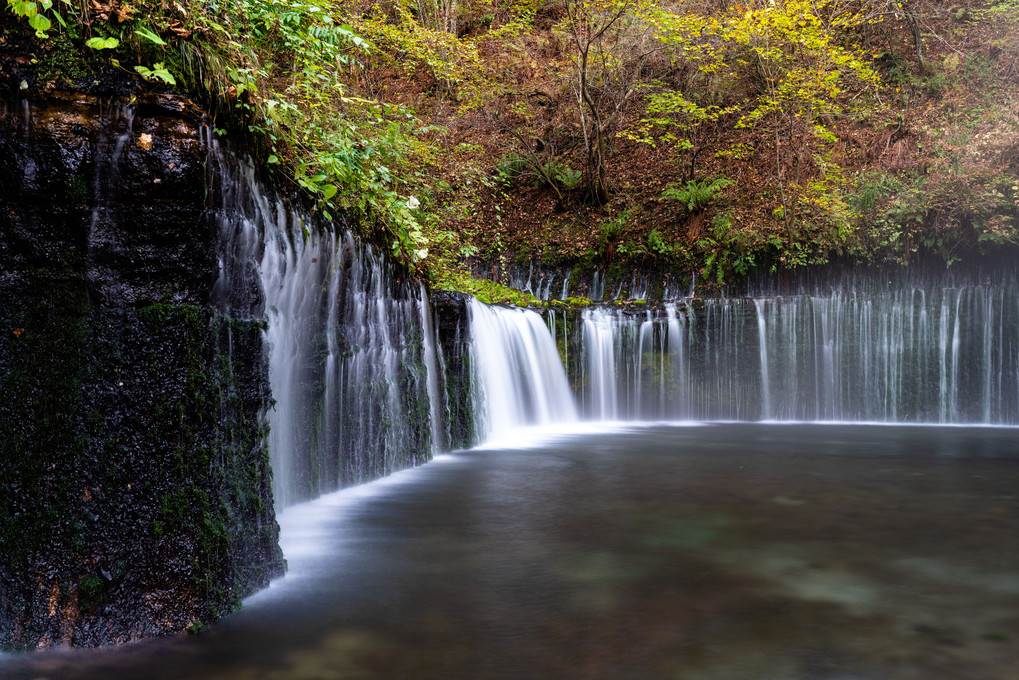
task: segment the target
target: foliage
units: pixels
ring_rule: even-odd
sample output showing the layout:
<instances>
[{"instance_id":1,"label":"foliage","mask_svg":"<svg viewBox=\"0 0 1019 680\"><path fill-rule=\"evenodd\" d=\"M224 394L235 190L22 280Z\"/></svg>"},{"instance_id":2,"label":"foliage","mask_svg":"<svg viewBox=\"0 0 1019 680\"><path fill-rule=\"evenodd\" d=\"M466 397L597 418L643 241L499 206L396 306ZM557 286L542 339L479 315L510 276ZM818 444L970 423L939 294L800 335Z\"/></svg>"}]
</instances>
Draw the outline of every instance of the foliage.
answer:
<instances>
[{"instance_id":1,"label":"foliage","mask_svg":"<svg viewBox=\"0 0 1019 680\"><path fill-rule=\"evenodd\" d=\"M634 215L634 208L630 207L622 211L613 217L604 221L599 228L600 234L599 243L600 247L603 252L607 251L614 243L616 243L623 232L628 222Z\"/></svg>"},{"instance_id":2,"label":"foliage","mask_svg":"<svg viewBox=\"0 0 1019 680\"><path fill-rule=\"evenodd\" d=\"M650 251L658 255L663 256L671 255L673 251L673 247L663 236L659 230L655 229L648 234L648 247Z\"/></svg>"},{"instance_id":3,"label":"foliage","mask_svg":"<svg viewBox=\"0 0 1019 680\"><path fill-rule=\"evenodd\" d=\"M525 158L514 152L511 152L496 164L496 174L500 182L506 184L510 184L524 173L528 168L528 164Z\"/></svg>"},{"instance_id":4,"label":"foliage","mask_svg":"<svg viewBox=\"0 0 1019 680\"><path fill-rule=\"evenodd\" d=\"M561 162L556 162L547 168L547 174L552 177L566 189L573 189L580 185L583 176L581 172L573 169Z\"/></svg>"},{"instance_id":5,"label":"foliage","mask_svg":"<svg viewBox=\"0 0 1019 680\"><path fill-rule=\"evenodd\" d=\"M626 107L636 91L636 86L652 53L643 49L650 39L651 25L645 18L645 10L654 5L644 0L567 0L564 5L564 17L557 28L570 47L569 58L576 77L570 80L575 83L577 114L583 136L589 197L598 206L609 202L608 158L611 151L611 143Z\"/></svg>"},{"instance_id":6,"label":"foliage","mask_svg":"<svg viewBox=\"0 0 1019 680\"><path fill-rule=\"evenodd\" d=\"M176 82L174 78L165 67L163 63L156 63L151 69L143 65L139 65L135 66L135 70L146 80L158 79L170 85L175 85Z\"/></svg>"},{"instance_id":7,"label":"foliage","mask_svg":"<svg viewBox=\"0 0 1019 680\"><path fill-rule=\"evenodd\" d=\"M579 186L583 177L582 173L571 168L559 158L552 157L546 160L534 154L524 156L512 151L497 162L495 170L497 180L506 186L523 177L528 177L536 187L552 187L560 201L564 200L560 189L571 190Z\"/></svg>"},{"instance_id":8,"label":"foliage","mask_svg":"<svg viewBox=\"0 0 1019 680\"><path fill-rule=\"evenodd\" d=\"M482 105L487 89L486 66L474 41L461 39L453 32L421 23L404 4L395 3L390 7L376 5L364 16L351 15L350 20L352 29L375 47L367 57L370 66L379 67L391 66L400 69L407 78L422 70L435 79L442 93L457 100L466 110Z\"/></svg>"},{"instance_id":9,"label":"foliage","mask_svg":"<svg viewBox=\"0 0 1019 680\"><path fill-rule=\"evenodd\" d=\"M83 42L89 48L114 55L108 59L116 67L138 53L152 55L152 62L126 67L145 80L203 93L214 107L245 130L269 164L279 166L281 173L309 193L328 220L342 208L377 233L394 255L413 267L428 255L428 240L416 196L426 190L422 170L431 164L433 151L427 138L431 131L409 108L357 93L357 70L381 53L362 33L369 33L389 48L402 50L408 61L423 58L447 86L465 89L481 70L467 60L441 57L443 50L454 48L456 38L447 34L436 44L437 33L422 34L407 13L401 10L402 24L393 26L376 17L351 16L346 24L341 3L327 2L247 0L219 5L172 3L142 17L128 5L94 3L93 11L75 16L88 36ZM11 11L27 17L40 36L46 35L41 10L58 17L49 0L36 4L8 0Z\"/></svg>"},{"instance_id":10,"label":"foliage","mask_svg":"<svg viewBox=\"0 0 1019 680\"><path fill-rule=\"evenodd\" d=\"M661 199L678 201L686 206L687 210L692 212L704 209L714 199L717 194L731 185L733 181L726 178L717 178L713 180L689 180L682 186L669 185L661 194Z\"/></svg>"},{"instance_id":11,"label":"foliage","mask_svg":"<svg viewBox=\"0 0 1019 680\"><path fill-rule=\"evenodd\" d=\"M662 143L669 145L678 153L689 152L690 156L688 176L694 176L695 162L701 147L695 143L699 130L738 110L736 106L722 107L711 104L701 106L690 100L682 93L668 88L664 84L654 83L662 90L648 95L646 112L649 117L642 118L639 123L625 132L626 136L633 140L655 145Z\"/></svg>"},{"instance_id":12,"label":"foliage","mask_svg":"<svg viewBox=\"0 0 1019 680\"><path fill-rule=\"evenodd\" d=\"M119 46L120 42L117 38L113 38L93 37L86 41L86 46L95 50L114 49Z\"/></svg>"},{"instance_id":13,"label":"foliage","mask_svg":"<svg viewBox=\"0 0 1019 680\"><path fill-rule=\"evenodd\" d=\"M53 29L53 23L50 17L56 20L62 27L66 27L66 22L60 13L54 8L52 0L7 0L8 10L18 17L25 18L29 26L34 30L37 37L45 39L49 30ZM70 0L60 0L64 5L73 6Z\"/></svg>"},{"instance_id":14,"label":"foliage","mask_svg":"<svg viewBox=\"0 0 1019 680\"><path fill-rule=\"evenodd\" d=\"M1013 247L1018 237L1019 100L1012 81L1019 66L1019 16L1013 0L996 0L986 7L949 7L941 0L748 0L738 3L630 0L383 0L367 3L344 0L246 0L235 3L163 3L149 8L106 0L89 4L8 0L7 10L23 18L24 30L88 45L86 62L119 65L150 89L174 86L205 99L221 129L243 133L277 178L303 190L328 219L344 211L389 252L429 279L473 286L459 269L465 259L526 252L557 262L646 258L695 268L719 283L759 268L808 267L843 255L869 262L909 262L927 251L954 262L961 254Z\"/></svg>"},{"instance_id":15,"label":"foliage","mask_svg":"<svg viewBox=\"0 0 1019 680\"><path fill-rule=\"evenodd\" d=\"M756 266L755 245L752 240L754 233L738 229L732 217L723 213L712 220L710 234L697 242L697 246L705 253L701 272L705 279L713 278L720 286L731 272L743 276Z\"/></svg>"}]
</instances>

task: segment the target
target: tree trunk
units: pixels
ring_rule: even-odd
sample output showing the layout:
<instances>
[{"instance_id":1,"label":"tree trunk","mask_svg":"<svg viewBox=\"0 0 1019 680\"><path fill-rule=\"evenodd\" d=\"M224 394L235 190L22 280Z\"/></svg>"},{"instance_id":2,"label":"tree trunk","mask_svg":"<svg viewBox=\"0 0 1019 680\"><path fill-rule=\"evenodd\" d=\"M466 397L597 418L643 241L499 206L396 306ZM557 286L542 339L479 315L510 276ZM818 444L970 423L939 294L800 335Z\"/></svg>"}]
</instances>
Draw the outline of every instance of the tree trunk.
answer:
<instances>
[{"instance_id":1,"label":"tree trunk","mask_svg":"<svg viewBox=\"0 0 1019 680\"><path fill-rule=\"evenodd\" d=\"M597 108L590 94L587 75L589 50L585 47L581 52L579 85L582 108L586 106L589 116L582 116L586 149L589 193L592 202L597 205L605 205L609 200L605 165L606 155L606 131Z\"/></svg>"},{"instance_id":2,"label":"tree trunk","mask_svg":"<svg viewBox=\"0 0 1019 680\"><path fill-rule=\"evenodd\" d=\"M906 21L912 32L915 52L917 60L920 75L926 75L928 71L923 55L922 48L922 39L921 24L918 16L913 8L908 3L904 3L902 7Z\"/></svg>"}]
</instances>

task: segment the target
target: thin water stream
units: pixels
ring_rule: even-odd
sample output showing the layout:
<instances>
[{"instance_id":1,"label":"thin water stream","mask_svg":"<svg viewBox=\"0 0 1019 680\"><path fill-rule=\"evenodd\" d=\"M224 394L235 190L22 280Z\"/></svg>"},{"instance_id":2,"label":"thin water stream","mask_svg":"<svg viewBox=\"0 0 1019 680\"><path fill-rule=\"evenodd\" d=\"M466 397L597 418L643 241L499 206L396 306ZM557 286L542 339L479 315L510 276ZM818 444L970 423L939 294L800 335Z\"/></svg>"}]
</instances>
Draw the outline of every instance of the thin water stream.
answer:
<instances>
[{"instance_id":1,"label":"thin water stream","mask_svg":"<svg viewBox=\"0 0 1019 680\"><path fill-rule=\"evenodd\" d=\"M663 310L634 311L604 305L585 309L579 337L581 348L569 369L586 415L591 418L733 420L844 421L979 424L1019 424L1019 287L1011 270L994 278L942 279L881 287L873 280L794 295L664 302Z\"/></svg>"},{"instance_id":2,"label":"thin water stream","mask_svg":"<svg viewBox=\"0 0 1019 680\"><path fill-rule=\"evenodd\" d=\"M876 425L715 424L678 426L655 425L556 438L531 448L460 451L396 476L289 508L282 514L283 540L291 574L246 602L243 610L205 633L97 651L51 652L0 661L0 676L8 680L166 679L219 680L612 678L803 680L1013 680L1019 664L1019 450L1016 429Z\"/></svg>"}]
</instances>

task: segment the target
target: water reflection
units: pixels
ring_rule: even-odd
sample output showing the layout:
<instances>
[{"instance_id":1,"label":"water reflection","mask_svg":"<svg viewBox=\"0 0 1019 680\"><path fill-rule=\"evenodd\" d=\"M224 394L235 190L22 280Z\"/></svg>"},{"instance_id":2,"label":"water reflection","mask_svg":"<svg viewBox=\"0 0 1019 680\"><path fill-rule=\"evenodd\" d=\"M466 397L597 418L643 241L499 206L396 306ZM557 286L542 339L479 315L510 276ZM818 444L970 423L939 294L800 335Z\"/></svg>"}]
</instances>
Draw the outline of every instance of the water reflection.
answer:
<instances>
[{"instance_id":1,"label":"water reflection","mask_svg":"<svg viewBox=\"0 0 1019 680\"><path fill-rule=\"evenodd\" d=\"M1019 457L1016 429L726 424L697 427L658 426L558 439L544 447L460 452L388 480L290 509L281 517L291 576L246 602L244 610L203 635L159 640L106 651L49 653L0 662L0 678L174 678L258 680L489 678L634 678L802 680L1013 679L1019 664Z\"/></svg>"}]
</instances>

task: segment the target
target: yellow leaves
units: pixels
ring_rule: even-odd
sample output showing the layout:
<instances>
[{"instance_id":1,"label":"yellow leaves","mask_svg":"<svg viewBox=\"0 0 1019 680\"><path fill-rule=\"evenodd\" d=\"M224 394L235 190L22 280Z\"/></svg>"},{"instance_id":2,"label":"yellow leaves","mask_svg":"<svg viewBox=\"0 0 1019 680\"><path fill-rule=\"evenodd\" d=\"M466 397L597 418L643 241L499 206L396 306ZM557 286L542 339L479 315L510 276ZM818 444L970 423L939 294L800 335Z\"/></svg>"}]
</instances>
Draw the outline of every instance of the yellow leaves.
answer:
<instances>
[{"instance_id":1,"label":"yellow leaves","mask_svg":"<svg viewBox=\"0 0 1019 680\"><path fill-rule=\"evenodd\" d=\"M409 73L423 65L439 81L449 89L457 88L462 101L481 102L488 78L484 62L479 53L477 43L469 39L462 39L448 32L423 26L405 9L398 8L400 23L394 26L386 16L353 18L351 24L356 32L376 45L379 52L377 59L401 64Z\"/></svg>"}]
</instances>

